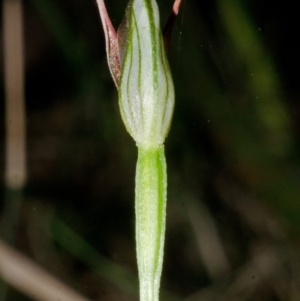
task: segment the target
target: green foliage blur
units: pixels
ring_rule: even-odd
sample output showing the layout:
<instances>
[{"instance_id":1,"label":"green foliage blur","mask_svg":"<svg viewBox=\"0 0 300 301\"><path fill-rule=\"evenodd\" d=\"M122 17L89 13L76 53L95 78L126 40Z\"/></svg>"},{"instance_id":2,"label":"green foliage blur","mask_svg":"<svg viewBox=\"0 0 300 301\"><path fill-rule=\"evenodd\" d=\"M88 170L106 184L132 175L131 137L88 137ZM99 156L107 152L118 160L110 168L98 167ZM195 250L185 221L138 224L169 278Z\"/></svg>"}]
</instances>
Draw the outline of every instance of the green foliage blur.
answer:
<instances>
[{"instance_id":1,"label":"green foliage blur","mask_svg":"<svg viewBox=\"0 0 300 301\"><path fill-rule=\"evenodd\" d=\"M204 301L209 300L298 300L300 296L299 234L300 230L300 126L299 85L297 81L300 64L295 42L298 25L294 25L293 10L286 4L280 6L270 1L248 0L184 0L174 30L170 52L170 63L175 83L176 103L173 121L166 143L166 154L168 166L168 208L165 259L162 281L162 300ZM136 148L121 121L116 90L107 66L104 39L96 1L64 0L25 0L24 5L24 29L25 33L28 180L23 196L16 237L15 248L30 257L54 275L92 300L138 300L137 293L134 230L134 181L136 158ZM108 10L116 28L121 21L126 5L126 0L106 0ZM162 25L167 20L173 0L158 0ZM11 288L6 300L32 300ZM1 178L4 171L1 162Z\"/></svg>"}]
</instances>

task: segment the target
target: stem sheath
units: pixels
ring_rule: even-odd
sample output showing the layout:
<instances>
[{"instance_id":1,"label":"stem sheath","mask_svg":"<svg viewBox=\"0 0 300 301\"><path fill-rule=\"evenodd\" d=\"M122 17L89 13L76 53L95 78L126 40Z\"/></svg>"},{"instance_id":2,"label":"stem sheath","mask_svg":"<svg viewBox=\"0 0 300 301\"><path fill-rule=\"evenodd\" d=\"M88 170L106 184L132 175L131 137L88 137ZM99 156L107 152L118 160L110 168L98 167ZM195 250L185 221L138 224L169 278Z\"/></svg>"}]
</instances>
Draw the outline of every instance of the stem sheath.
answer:
<instances>
[{"instance_id":1,"label":"stem sheath","mask_svg":"<svg viewBox=\"0 0 300 301\"><path fill-rule=\"evenodd\" d=\"M164 150L164 146L161 145L155 148L148 148L138 147L138 158L136 170L136 188L135 192L136 196L135 202L136 220L136 240L137 256L140 286L140 301L159 301L159 290L162 267L165 232L166 206L166 191L167 185L166 164Z\"/></svg>"}]
</instances>

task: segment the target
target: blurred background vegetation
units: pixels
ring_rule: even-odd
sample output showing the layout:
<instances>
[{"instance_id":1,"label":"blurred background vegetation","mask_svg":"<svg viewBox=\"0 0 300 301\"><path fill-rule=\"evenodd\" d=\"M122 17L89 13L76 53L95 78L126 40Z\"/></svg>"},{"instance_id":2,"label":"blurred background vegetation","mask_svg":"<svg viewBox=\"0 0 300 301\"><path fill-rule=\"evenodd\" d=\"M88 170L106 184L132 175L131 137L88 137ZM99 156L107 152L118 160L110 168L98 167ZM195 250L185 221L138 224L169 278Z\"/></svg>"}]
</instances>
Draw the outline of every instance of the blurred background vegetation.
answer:
<instances>
[{"instance_id":1,"label":"blurred background vegetation","mask_svg":"<svg viewBox=\"0 0 300 301\"><path fill-rule=\"evenodd\" d=\"M299 231L300 227L300 139L299 73L300 61L296 44L298 33L297 17L288 1L281 3L265 0L184 0L175 28L171 46L170 61L176 88L176 104L172 127L166 142L166 153L168 165L168 208L165 259L162 281L162 300L210 301L215 300L256 300L267 301L300 299ZM134 231L134 182L136 151L134 143L125 130L120 117L117 100L117 93L108 70L105 53L104 37L95 1L67 0L25 0L24 5L25 80L27 155L27 182L19 197L14 234L13 246L62 281L91 300L107 301L122 300L138 300L137 294ZM1 140L0 157L2 238L11 241L4 231L9 219L6 203L14 202L14 196L5 186L5 112L3 74L1 70ZM105 0L115 27L121 22L127 1ZM8 285L2 300L33 300ZM162 24L167 20L173 0L158 0Z\"/></svg>"}]
</instances>

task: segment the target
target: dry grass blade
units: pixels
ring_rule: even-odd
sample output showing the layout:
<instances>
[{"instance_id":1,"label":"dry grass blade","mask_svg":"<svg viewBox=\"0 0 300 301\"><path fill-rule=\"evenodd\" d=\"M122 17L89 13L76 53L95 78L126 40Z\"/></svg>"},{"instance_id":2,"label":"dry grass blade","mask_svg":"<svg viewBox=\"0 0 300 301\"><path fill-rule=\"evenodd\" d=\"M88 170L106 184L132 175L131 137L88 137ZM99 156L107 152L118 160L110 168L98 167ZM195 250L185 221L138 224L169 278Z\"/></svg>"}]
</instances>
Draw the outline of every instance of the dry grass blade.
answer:
<instances>
[{"instance_id":1,"label":"dry grass blade","mask_svg":"<svg viewBox=\"0 0 300 301\"><path fill-rule=\"evenodd\" d=\"M6 146L6 185L11 188L16 189L22 188L26 180L25 147L25 115L24 92L24 72L23 45L22 6L20 1L3 1L3 25L4 47L4 59L5 81L6 115L6 137L7 141Z\"/></svg>"},{"instance_id":2,"label":"dry grass blade","mask_svg":"<svg viewBox=\"0 0 300 301\"><path fill-rule=\"evenodd\" d=\"M8 283L12 286L35 300L44 301L62 300L67 301L88 301L88 299L80 295L44 270L32 261L4 243L0 241L0 276Z\"/></svg>"}]
</instances>

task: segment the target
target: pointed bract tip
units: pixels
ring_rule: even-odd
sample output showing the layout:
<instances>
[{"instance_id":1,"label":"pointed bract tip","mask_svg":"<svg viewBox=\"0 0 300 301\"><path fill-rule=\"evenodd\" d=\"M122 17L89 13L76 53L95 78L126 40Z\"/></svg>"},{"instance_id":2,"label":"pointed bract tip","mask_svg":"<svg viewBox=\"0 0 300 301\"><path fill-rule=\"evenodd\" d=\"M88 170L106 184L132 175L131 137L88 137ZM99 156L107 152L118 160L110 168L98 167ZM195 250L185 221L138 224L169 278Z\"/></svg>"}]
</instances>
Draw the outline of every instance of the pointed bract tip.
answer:
<instances>
[{"instance_id":1,"label":"pointed bract tip","mask_svg":"<svg viewBox=\"0 0 300 301\"><path fill-rule=\"evenodd\" d=\"M105 36L106 43L106 47L107 59L110 71L114 81L117 88L119 87L119 82L121 74L121 70L119 54L119 50L118 43L117 34L112 24L108 14L103 0L97 0L100 16L102 23Z\"/></svg>"},{"instance_id":2,"label":"pointed bract tip","mask_svg":"<svg viewBox=\"0 0 300 301\"><path fill-rule=\"evenodd\" d=\"M173 28L175 20L179 12L179 10L182 0L175 0L174 4L173 5L171 13L163 30L163 35L165 48L168 53L169 49L171 38Z\"/></svg>"}]
</instances>

